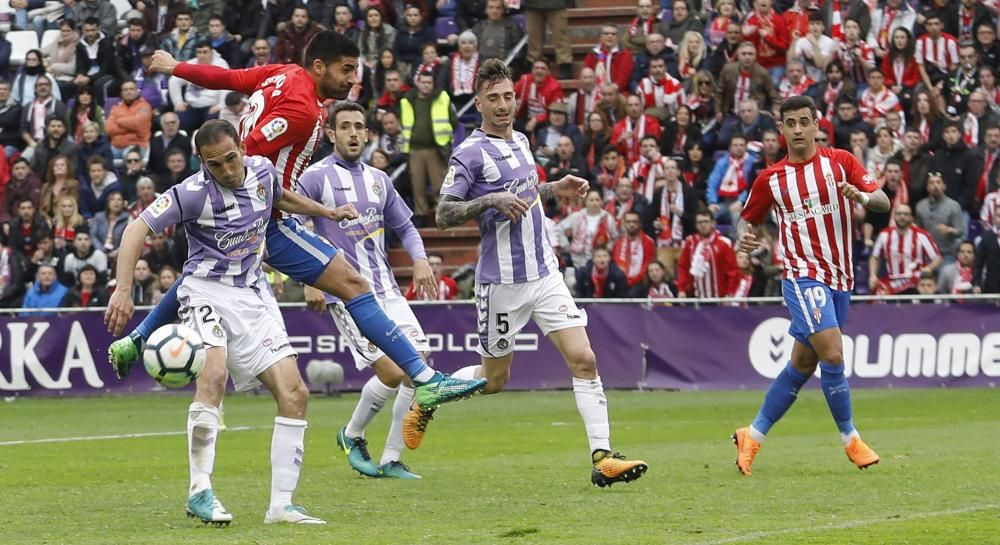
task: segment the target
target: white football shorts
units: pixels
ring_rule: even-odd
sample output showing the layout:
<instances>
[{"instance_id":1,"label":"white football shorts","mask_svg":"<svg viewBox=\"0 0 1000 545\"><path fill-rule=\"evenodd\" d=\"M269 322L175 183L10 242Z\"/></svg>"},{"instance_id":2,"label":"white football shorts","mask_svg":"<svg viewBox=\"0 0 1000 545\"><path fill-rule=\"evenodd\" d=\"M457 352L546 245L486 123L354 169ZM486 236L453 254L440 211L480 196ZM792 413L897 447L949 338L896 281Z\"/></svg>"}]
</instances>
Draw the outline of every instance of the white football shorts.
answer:
<instances>
[{"instance_id":1,"label":"white football shorts","mask_svg":"<svg viewBox=\"0 0 1000 545\"><path fill-rule=\"evenodd\" d=\"M514 350L514 338L527 324L528 320L532 318L545 336L552 332L579 326L586 327L588 320L584 310L577 307L560 273L556 272L540 279L523 283L507 284L477 284L476 289L479 343L478 351L482 356L495 358L507 355Z\"/></svg>"},{"instance_id":2,"label":"white football shorts","mask_svg":"<svg viewBox=\"0 0 1000 545\"><path fill-rule=\"evenodd\" d=\"M362 335L358 327L343 303L339 301L327 306L340 335L348 339L351 353L354 359L357 369L362 370L372 365L386 354ZM376 301L390 319L396 323L419 354L429 354L429 344L422 328L405 298L393 293L388 295L384 300L376 297Z\"/></svg>"},{"instance_id":3,"label":"white football shorts","mask_svg":"<svg viewBox=\"0 0 1000 545\"><path fill-rule=\"evenodd\" d=\"M198 332L206 347L223 347L226 351L227 368L237 392L255 388L261 384L256 377L285 357L297 355L287 336L279 309L265 278L261 277L258 290L229 286L218 281L186 275L178 289L178 298L181 305L179 314L183 323Z\"/></svg>"}]
</instances>

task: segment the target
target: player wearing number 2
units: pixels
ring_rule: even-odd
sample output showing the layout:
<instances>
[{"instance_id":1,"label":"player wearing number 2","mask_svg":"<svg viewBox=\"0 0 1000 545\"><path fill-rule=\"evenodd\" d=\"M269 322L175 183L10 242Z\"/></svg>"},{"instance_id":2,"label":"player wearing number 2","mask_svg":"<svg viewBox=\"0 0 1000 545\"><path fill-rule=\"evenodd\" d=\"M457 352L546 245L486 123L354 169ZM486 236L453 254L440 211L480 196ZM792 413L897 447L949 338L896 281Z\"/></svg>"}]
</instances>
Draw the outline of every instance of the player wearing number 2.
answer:
<instances>
[{"instance_id":1,"label":"player wearing number 2","mask_svg":"<svg viewBox=\"0 0 1000 545\"><path fill-rule=\"evenodd\" d=\"M851 211L854 201L875 212L888 212L890 205L888 198L858 159L848 152L829 148L818 150L814 139L818 128L815 105L809 97L794 97L785 101L780 107L781 129L788 144L788 157L760 173L753 186L742 215L739 251L748 252L760 246L754 233L773 208L777 213L780 242L784 252L783 294L791 316L790 334L795 340L790 361L769 388L757 417L749 427L739 428L733 436L738 452L736 466L745 475L751 475L751 465L768 431L780 419L795 400L800 389L819 365L823 393L840 432L848 458L862 470L880 461L878 455L862 441L853 424L850 390L844 372L841 329L845 322L853 286L852 233Z\"/></svg>"},{"instance_id":2,"label":"player wearing number 2","mask_svg":"<svg viewBox=\"0 0 1000 545\"><path fill-rule=\"evenodd\" d=\"M454 376L464 378L485 377L488 381L483 393L498 393L509 380L515 337L531 318L562 354L571 371L574 394L588 437L593 465L591 481L599 487L640 478L647 469L646 463L611 452L607 402L586 331L587 315L575 305L558 269L557 262L544 233L542 203L554 196L583 196L590 184L574 175L540 185L527 136L511 129L516 108L514 89L509 69L498 59L485 60L477 73L475 103L483 118L482 125L452 153L436 215L437 223L443 230L477 218L482 236L476 282L481 364L458 370ZM422 437L431 413L422 404L404 418L404 438L413 449Z\"/></svg>"}]
</instances>

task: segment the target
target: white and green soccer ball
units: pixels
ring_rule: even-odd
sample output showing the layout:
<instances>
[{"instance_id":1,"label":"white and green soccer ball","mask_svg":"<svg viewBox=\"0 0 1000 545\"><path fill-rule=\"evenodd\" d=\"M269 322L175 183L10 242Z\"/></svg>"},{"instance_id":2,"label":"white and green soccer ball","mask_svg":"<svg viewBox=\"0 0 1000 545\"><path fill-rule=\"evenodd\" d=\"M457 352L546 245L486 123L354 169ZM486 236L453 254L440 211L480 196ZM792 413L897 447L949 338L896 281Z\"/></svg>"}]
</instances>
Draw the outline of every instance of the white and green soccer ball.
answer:
<instances>
[{"instance_id":1,"label":"white and green soccer ball","mask_svg":"<svg viewBox=\"0 0 1000 545\"><path fill-rule=\"evenodd\" d=\"M200 335L192 329L182 324L169 324L158 329L148 338L143 351L143 363L148 374L162 385L171 388L178 388L188 385L198 377L204 368L206 360L206 352Z\"/></svg>"}]
</instances>

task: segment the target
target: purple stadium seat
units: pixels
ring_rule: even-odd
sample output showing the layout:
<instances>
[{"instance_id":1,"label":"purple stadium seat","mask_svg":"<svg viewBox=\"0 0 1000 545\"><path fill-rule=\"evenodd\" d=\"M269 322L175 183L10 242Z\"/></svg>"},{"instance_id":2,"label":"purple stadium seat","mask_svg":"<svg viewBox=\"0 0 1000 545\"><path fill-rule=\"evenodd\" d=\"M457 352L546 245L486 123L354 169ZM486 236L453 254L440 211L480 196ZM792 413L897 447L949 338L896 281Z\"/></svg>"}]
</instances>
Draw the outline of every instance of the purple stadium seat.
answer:
<instances>
[{"instance_id":1,"label":"purple stadium seat","mask_svg":"<svg viewBox=\"0 0 1000 545\"><path fill-rule=\"evenodd\" d=\"M107 97L104 102L103 109L104 107L105 118L109 117L111 108L118 104L122 100L118 97Z\"/></svg>"},{"instance_id":2,"label":"purple stadium seat","mask_svg":"<svg viewBox=\"0 0 1000 545\"><path fill-rule=\"evenodd\" d=\"M448 36L454 34L458 35L459 29L454 17L440 17L436 19L434 27L437 38L439 42L447 41Z\"/></svg>"}]
</instances>

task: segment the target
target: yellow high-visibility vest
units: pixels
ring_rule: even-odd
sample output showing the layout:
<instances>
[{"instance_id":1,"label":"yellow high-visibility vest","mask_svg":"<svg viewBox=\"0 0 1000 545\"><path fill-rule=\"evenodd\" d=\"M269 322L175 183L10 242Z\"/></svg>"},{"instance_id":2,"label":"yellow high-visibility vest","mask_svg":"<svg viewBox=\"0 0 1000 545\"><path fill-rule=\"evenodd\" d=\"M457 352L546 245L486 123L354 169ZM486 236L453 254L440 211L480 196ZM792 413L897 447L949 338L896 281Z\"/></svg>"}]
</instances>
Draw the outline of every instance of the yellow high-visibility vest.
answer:
<instances>
[{"instance_id":1,"label":"yellow high-visibility vest","mask_svg":"<svg viewBox=\"0 0 1000 545\"><path fill-rule=\"evenodd\" d=\"M431 107L432 125L436 144L441 147L449 146L453 137L453 130L450 120L450 98L447 92L439 92L437 96L432 103ZM400 101L402 133L404 140L401 148L402 153L410 153L410 143L414 125L414 111L409 99L404 97Z\"/></svg>"}]
</instances>

